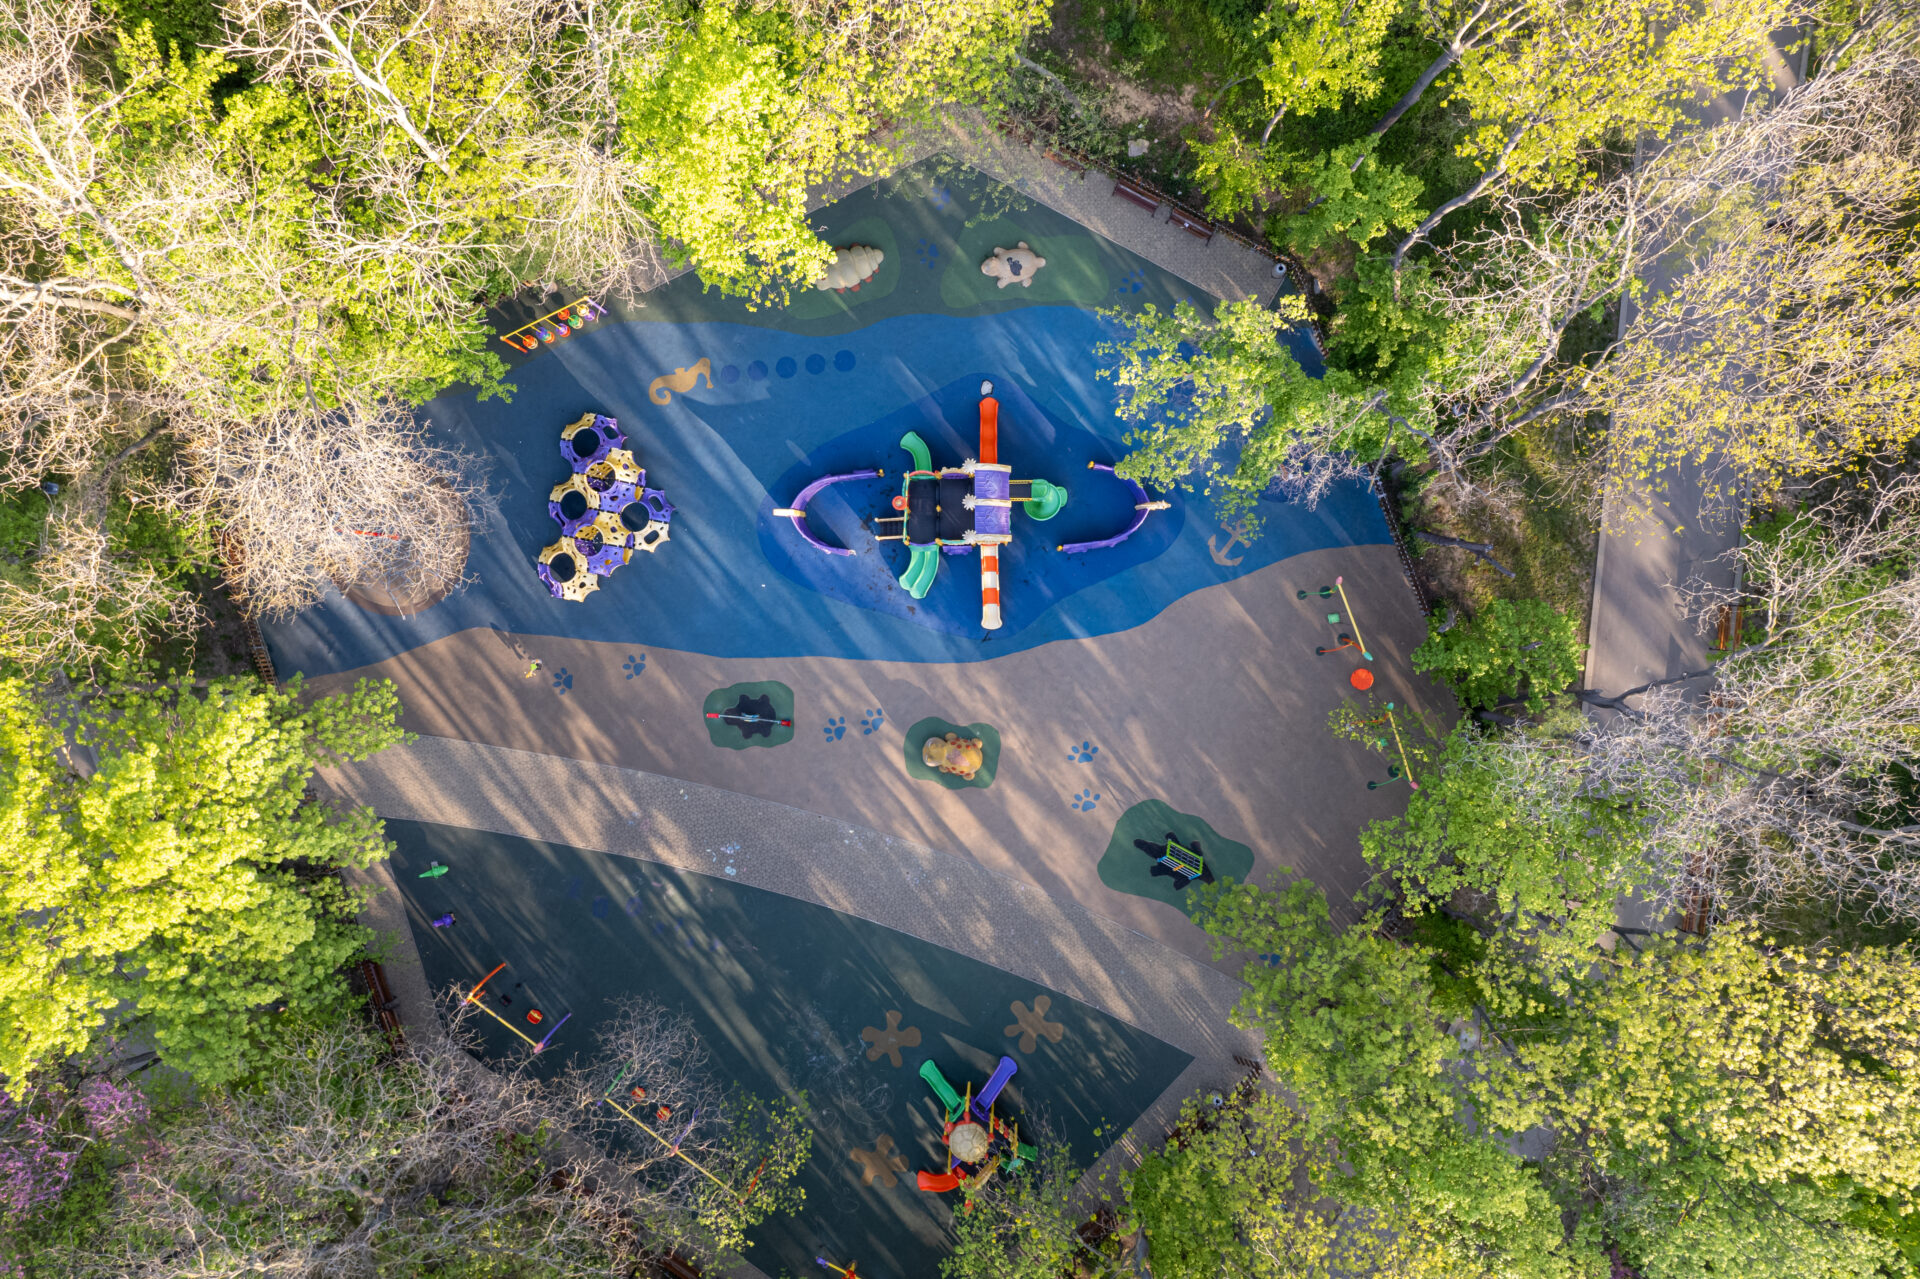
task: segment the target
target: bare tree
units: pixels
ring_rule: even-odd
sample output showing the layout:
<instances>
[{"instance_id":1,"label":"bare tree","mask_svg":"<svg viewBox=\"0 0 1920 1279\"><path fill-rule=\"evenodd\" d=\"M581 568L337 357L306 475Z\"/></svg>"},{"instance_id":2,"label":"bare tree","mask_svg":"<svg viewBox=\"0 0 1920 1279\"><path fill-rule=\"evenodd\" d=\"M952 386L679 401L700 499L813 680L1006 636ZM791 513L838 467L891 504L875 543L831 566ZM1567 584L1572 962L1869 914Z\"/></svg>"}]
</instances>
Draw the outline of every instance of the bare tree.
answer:
<instances>
[{"instance_id":1,"label":"bare tree","mask_svg":"<svg viewBox=\"0 0 1920 1279\"><path fill-rule=\"evenodd\" d=\"M1613 428L1593 479L1596 491L1629 486L1678 459L1711 460L1712 497L1720 503L1760 496L1787 477L1893 454L1920 430L1920 306L1900 284L1920 268L1903 220L1914 208L1916 163L1920 161L1920 61L1892 46L1871 49L1731 124L1673 143L1653 159L1551 206L1507 192L1497 197L1499 216L1434 257L1431 268L1403 279L1403 297L1449 317L1443 355L1428 372L1431 413L1408 423L1442 474L1454 479L1512 434L1541 422L1576 424L1600 414L1612 414ZM1639 304L1621 339L1596 355L1569 359L1564 346L1571 330L1632 296ZM1642 282L1671 280L1655 295Z\"/></svg>"},{"instance_id":2,"label":"bare tree","mask_svg":"<svg viewBox=\"0 0 1920 1279\"><path fill-rule=\"evenodd\" d=\"M448 997L448 1033L420 1030L397 1055L357 1022L323 1025L279 1039L250 1085L208 1095L163 1135L165 1150L121 1173L109 1230L59 1259L78 1279L237 1279L241 1276L342 1279L475 1268L571 1276L628 1276L644 1258L678 1247L706 1259L722 1254L700 1219L703 1193L650 1157L606 1154L592 1139L614 1135L578 1103L595 1096L607 1057L546 1082L520 1064L484 1069L470 1056L472 1006ZM699 1126L719 1126L713 1139L690 1133L681 1149L724 1169L747 1156L727 1146L725 1100L698 1072L705 1054L683 1019L635 1009L605 1045L644 1069L659 1097L723 1106ZM763 1178L784 1188L791 1167Z\"/></svg>"},{"instance_id":3,"label":"bare tree","mask_svg":"<svg viewBox=\"0 0 1920 1279\"><path fill-rule=\"evenodd\" d=\"M1556 764L1528 772L1545 803L1561 785L1621 799L1643 812L1656 889L1666 901L1691 907L1708 902L1720 915L1765 919L1773 911L1811 900L1831 902L1878 921L1920 919L1920 826L1902 820L1911 805L1902 788L1920 766L1920 571L1912 552L1920 543L1920 477L1909 475L1866 497L1851 490L1800 517L1780 536L1755 539L1739 550L1746 583L1738 595L1692 583L1692 599L1704 622L1742 608L1759 635L1706 670L1690 672L1613 696L1585 693L1583 699L1618 712L1575 736ZM1502 749L1518 750L1528 743L1511 737Z\"/></svg>"},{"instance_id":4,"label":"bare tree","mask_svg":"<svg viewBox=\"0 0 1920 1279\"><path fill-rule=\"evenodd\" d=\"M463 578L473 504L480 496L475 464L464 455L434 444L418 417L387 400L374 404L348 403L333 412L285 409L250 420L198 428L186 446L186 465L180 478L156 496L187 519L218 520L240 549L229 569L236 594L252 609L267 616L283 616L316 601L330 586L381 585L402 599L444 593Z\"/></svg>"}]
</instances>

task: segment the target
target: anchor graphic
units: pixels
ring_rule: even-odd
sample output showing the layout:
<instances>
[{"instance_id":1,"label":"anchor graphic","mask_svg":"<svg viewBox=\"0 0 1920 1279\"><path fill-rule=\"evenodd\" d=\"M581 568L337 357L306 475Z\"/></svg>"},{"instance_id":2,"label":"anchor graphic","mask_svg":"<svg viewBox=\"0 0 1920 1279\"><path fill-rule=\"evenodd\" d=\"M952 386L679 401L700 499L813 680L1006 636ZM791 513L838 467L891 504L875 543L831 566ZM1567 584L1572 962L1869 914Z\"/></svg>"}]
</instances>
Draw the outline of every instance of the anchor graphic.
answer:
<instances>
[{"instance_id":1,"label":"anchor graphic","mask_svg":"<svg viewBox=\"0 0 1920 1279\"><path fill-rule=\"evenodd\" d=\"M1227 567L1236 566L1244 560L1245 556L1231 557L1226 553L1233 549L1235 545L1250 545L1243 525L1234 525L1225 530L1231 535L1225 546L1217 546L1217 535L1209 536L1208 546L1211 557L1216 564Z\"/></svg>"}]
</instances>

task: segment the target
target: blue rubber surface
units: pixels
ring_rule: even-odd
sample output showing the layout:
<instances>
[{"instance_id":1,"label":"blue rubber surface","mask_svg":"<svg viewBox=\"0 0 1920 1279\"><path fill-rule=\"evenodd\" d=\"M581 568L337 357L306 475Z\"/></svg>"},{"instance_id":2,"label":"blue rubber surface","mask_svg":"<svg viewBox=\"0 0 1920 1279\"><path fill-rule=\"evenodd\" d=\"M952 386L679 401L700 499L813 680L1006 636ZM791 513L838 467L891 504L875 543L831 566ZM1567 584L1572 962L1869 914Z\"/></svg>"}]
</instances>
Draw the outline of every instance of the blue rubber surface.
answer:
<instances>
[{"instance_id":1,"label":"blue rubber surface","mask_svg":"<svg viewBox=\"0 0 1920 1279\"><path fill-rule=\"evenodd\" d=\"M448 394L424 409L438 437L487 459L496 504L475 531L468 568L474 583L413 618L374 616L332 593L319 605L265 631L278 670L321 675L373 663L466 628L492 626L519 633L642 644L722 656L818 656L954 663L1141 625L1184 595L1307 551L1390 539L1374 500L1357 484L1339 490L1314 510L1270 504L1264 535L1215 561L1207 542L1229 543L1206 500L1180 493L1122 548L1063 557L1054 545L1123 528L1130 506L1124 486L1085 467L1125 456L1113 386L1096 378L1093 346L1116 335L1113 323L1077 306L1032 306L985 315L902 314L841 334L805 337L747 323L602 322L517 367L512 402ZM978 563L973 556L947 557L931 595L916 604L893 585L908 553L898 542L875 548L860 520L882 513L907 459L896 441L915 429L933 446L935 465L956 464L976 451L978 384L986 378L1001 402L1000 453L1019 475L1062 482L1073 496L1065 512L1043 525L1016 513L1013 544L1001 554L1005 627L990 638L979 627ZM532 560L558 533L545 508L549 490L566 475L557 432L588 409L617 418L649 480L677 507L670 543L620 569L585 603L564 603L545 593ZM818 555L770 513L821 473L884 466L887 479L835 487L814 501L810 524L825 539L863 551L853 558ZM658 406L647 398L650 381L708 358L714 380ZM1295 334L1305 364L1312 347Z\"/></svg>"}]
</instances>

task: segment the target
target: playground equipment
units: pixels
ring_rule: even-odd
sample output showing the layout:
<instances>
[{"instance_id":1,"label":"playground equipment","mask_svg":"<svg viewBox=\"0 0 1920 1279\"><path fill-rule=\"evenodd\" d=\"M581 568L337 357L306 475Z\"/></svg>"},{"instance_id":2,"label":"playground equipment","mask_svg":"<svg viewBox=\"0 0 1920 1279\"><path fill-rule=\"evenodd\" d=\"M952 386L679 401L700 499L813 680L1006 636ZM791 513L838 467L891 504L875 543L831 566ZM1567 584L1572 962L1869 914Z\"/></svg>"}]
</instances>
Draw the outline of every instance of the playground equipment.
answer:
<instances>
[{"instance_id":1,"label":"playground equipment","mask_svg":"<svg viewBox=\"0 0 1920 1279\"><path fill-rule=\"evenodd\" d=\"M1122 532L1108 538L1075 543L1061 544L1056 547L1058 551L1070 554L1114 547L1123 543L1142 527L1151 513L1169 509L1171 504L1167 501L1151 499L1145 489L1135 480L1118 476L1113 466L1105 463L1089 462L1089 469L1113 474L1132 489L1135 496L1134 518Z\"/></svg>"},{"instance_id":2,"label":"playground equipment","mask_svg":"<svg viewBox=\"0 0 1920 1279\"><path fill-rule=\"evenodd\" d=\"M999 1170L1021 1172L1036 1155L1034 1147L1020 1143L1017 1126L999 1118L994 1112L994 1102L1018 1068L1013 1059L1003 1056L977 1096L957 1093L931 1058L920 1065L919 1074L943 1107L943 1140L947 1150L946 1168L941 1173L917 1172L916 1180L919 1190L938 1193L965 1188L969 1193L983 1185Z\"/></svg>"},{"instance_id":3,"label":"playground equipment","mask_svg":"<svg viewBox=\"0 0 1920 1279\"><path fill-rule=\"evenodd\" d=\"M904 541L909 548L909 563L898 581L913 599L924 599L936 579L942 554L964 555L979 547L981 554L982 627L991 630L1002 626L998 547L1011 541L1011 509L1018 503L1033 520L1050 520L1068 502L1067 490L1043 479L1017 479L997 457L998 401L991 397L992 383L985 382L980 393L978 457L953 468L934 470L927 442L911 430L899 442L913 461L892 504L901 515L877 518L876 524L901 524L901 532L876 534L876 541ZM773 514L790 518L806 542L825 553L846 555L854 552L828 546L812 535L803 522L807 501L831 483L882 476L884 471L872 470L825 477L804 487L791 507L779 508Z\"/></svg>"},{"instance_id":4,"label":"playground equipment","mask_svg":"<svg viewBox=\"0 0 1920 1279\"><path fill-rule=\"evenodd\" d=\"M543 549L536 558L537 571L551 594L562 600L581 602L599 586L599 580L630 561L634 550L653 552L668 540L674 508L661 490L646 487L646 473L628 449L615 419L589 412L562 430L559 450L574 472L550 491L548 512L560 526L561 538Z\"/></svg>"},{"instance_id":5,"label":"playground equipment","mask_svg":"<svg viewBox=\"0 0 1920 1279\"><path fill-rule=\"evenodd\" d=\"M490 979L508 965L503 960L463 997L463 1002L473 1006L491 1017L532 1047L536 1054L542 1052L560 1028L571 1017L571 1011L565 1013L539 1042L534 1040L509 1021L501 1017L479 999L480 993ZM544 1018L538 1009L531 1009L527 1015L528 1022L537 1025Z\"/></svg>"},{"instance_id":6,"label":"playground equipment","mask_svg":"<svg viewBox=\"0 0 1920 1279\"><path fill-rule=\"evenodd\" d=\"M794 527L808 544L818 550L833 556L852 556L854 550L830 546L814 535L805 523L806 508L809 501L826 488L838 483L885 477L884 468L851 472L824 477L809 484L797 495L791 507L775 509L772 514L777 517L789 517Z\"/></svg>"},{"instance_id":7,"label":"playground equipment","mask_svg":"<svg viewBox=\"0 0 1920 1279\"><path fill-rule=\"evenodd\" d=\"M500 340L517 350L530 353L543 344L549 344L608 314L605 308L590 297L583 297L501 336Z\"/></svg>"}]
</instances>

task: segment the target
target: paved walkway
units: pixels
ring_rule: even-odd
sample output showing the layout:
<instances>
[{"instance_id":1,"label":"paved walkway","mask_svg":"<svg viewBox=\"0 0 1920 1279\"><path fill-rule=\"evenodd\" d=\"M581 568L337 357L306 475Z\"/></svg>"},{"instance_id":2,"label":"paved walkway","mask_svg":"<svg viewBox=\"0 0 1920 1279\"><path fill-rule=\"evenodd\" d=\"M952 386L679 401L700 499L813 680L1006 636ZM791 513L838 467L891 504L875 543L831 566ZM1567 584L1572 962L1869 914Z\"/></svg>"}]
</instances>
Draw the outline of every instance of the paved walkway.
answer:
<instances>
[{"instance_id":1,"label":"paved walkway","mask_svg":"<svg viewBox=\"0 0 1920 1279\"><path fill-rule=\"evenodd\" d=\"M1674 466L1641 489L1609 499L1604 506L1596 559L1584 687L1610 695L1708 665L1712 640L1686 610L1681 590L1694 578L1720 590L1732 587L1735 569L1729 553L1743 541L1744 515L1739 512L1707 513L1697 465ZM1746 95L1716 98L1694 112L1700 126L1709 128L1737 117L1746 106ZM1799 82L1805 71L1804 49L1790 61L1772 49L1773 92L1783 92ZM1621 904L1620 922L1633 927L1652 927L1650 911L1637 900ZM1655 295L1672 284L1674 263L1664 263L1645 281ZM1630 298L1621 308L1620 331L1624 332L1635 308ZM1596 717L1613 713L1594 709Z\"/></svg>"}]
</instances>

